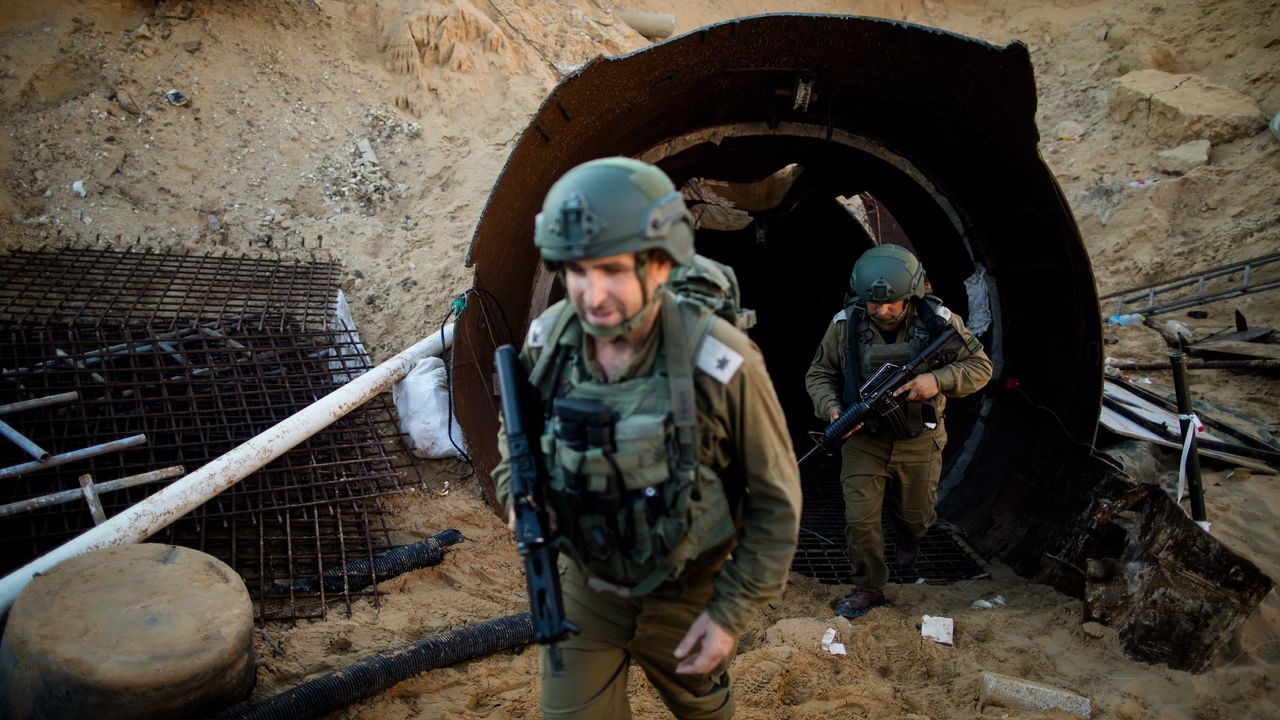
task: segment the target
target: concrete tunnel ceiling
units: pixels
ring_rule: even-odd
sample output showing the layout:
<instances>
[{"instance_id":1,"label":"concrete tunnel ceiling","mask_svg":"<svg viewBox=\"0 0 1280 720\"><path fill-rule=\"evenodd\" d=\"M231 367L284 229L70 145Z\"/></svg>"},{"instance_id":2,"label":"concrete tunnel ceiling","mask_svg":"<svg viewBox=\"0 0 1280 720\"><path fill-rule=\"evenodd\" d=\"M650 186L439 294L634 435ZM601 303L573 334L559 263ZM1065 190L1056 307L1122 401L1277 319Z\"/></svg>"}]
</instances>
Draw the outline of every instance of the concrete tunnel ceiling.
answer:
<instances>
[{"instance_id":1,"label":"concrete tunnel ceiling","mask_svg":"<svg viewBox=\"0 0 1280 720\"><path fill-rule=\"evenodd\" d=\"M493 499L489 471L498 460L492 350L504 341L519 345L529 320L561 293L541 267L532 239L533 219L554 179L581 162L608 155L637 156L662 166L679 186L702 179L754 184L795 163L800 172L777 205L754 213L743 230L697 230L698 251L736 267L746 306L756 308L761 322L750 334L764 352L795 438L819 425L804 394L803 373L831 316L840 308L852 262L872 241L837 198L867 193L891 211L927 269L934 291L967 319L985 301L992 320L981 336L995 365L995 377L981 396L948 405L948 441L939 511L966 531L974 546L1028 574L1036 572L1044 544L1064 535L1073 518L1054 498L1087 495L1092 478L1081 469L1097 427L1102 394L1101 320L1092 271L1070 209L1037 150L1035 83L1027 49L1018 41L1001 47L954 34L904 23L849 16L780 14L748 17L703 28L622 57L594 59L559 83L524 130L492 190L467 256L478 290L459 321L453 358L457 412L482 484Z\"/></svg>"}]
</instances>

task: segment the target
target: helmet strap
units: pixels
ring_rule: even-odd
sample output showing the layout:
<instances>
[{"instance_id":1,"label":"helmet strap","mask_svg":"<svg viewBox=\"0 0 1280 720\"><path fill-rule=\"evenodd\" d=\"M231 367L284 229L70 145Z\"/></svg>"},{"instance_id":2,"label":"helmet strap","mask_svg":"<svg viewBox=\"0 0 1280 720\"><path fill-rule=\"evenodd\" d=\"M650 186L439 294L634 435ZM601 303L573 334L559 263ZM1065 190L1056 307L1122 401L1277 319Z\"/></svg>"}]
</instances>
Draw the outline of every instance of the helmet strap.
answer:
<instances>
[{"instance_id":1,"label":"helmet strap","mask_svg":"<svg viewBox=\"0 0 1280 720\"><path fill-rule=\"evenodd\" d=\"M615 326L606 327L589 323L585 319L579 318L580 323L586 333L592 337L609 340L617 339L629 334L641 326L652 312L653 308L657 306L660 294L654 293L637 313Z\"/></svg>"}]
</instances>

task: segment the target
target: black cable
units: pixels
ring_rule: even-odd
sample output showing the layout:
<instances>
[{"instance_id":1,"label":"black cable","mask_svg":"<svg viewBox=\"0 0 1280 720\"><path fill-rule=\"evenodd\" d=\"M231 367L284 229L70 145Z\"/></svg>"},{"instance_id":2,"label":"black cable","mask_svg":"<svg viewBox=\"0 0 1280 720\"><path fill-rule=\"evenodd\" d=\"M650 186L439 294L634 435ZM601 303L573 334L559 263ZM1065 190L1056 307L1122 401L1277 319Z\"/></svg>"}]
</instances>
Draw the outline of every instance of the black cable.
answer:
<instances>
[{"instance_id":1,"label":"black cable","mask_svg":"<svg viewBox=\"0 0 1280 720\"><path fill-rule=\"evenodd\" d=\"M1037 404L1020 386L1014 388L1032 408L1040 409L1049 414L1057 423L1066 436L1074 443L1090 450L1093 455L1106 455L1092 444L1081 441L1075 438L1062 420L1051 408Z\"/></svg>"},{"instance_id":2,"label":"black cable","mask_svg":"<svg viewBox=\"0 0 1280 720\"><path fill-rule=\"evenodd\" d=\"M481 295L480 306L482 315L484 313L484 298L489 299L498 309L509 341L514 339L514 334L504 308L493 293L486 289L473 286L465 290L452 301L448 310L440 323L440 329L442 348L444 344L444 328L451 317L460 316L467 306L466 299L469 295ZM469 465L474 465L471 456L459 446L452 435L453 416L452 411L453 401L450 363L445 361L447 404L447 422L446 431L451 443L461 459ZM490 339L496 348L498 344L490 333ZM492 323L487 323L488 327L492 328Z\"/></svg>"},{"instance_id":3,"label":"black cable","mask_svg":"<svg viewBox=\"0 0 1280 720\"><path fill-rule=\"evenodd\" d=\"M462 449L452 436L453 415L452 410L453 403L450 361L446 360L444 364L446 379L447 418L446 427L446 432L450 442L461 459L469 465L474 465L470 455ZM458 301L465 297L465 292L451 304L449 310L442 319L440 326L441 346L444 347L444 329L447 322L455 313L460 314L461 309L457 307Z\"/></svg>"}]
</instances>

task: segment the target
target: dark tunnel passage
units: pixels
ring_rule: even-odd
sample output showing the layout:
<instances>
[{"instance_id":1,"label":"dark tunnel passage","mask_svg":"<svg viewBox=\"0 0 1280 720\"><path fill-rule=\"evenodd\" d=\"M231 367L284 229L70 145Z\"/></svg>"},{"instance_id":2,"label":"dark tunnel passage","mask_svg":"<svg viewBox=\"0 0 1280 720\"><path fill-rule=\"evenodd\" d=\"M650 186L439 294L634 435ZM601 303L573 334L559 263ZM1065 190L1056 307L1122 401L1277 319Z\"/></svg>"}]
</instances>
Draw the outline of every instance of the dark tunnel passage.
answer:
<instances>
[{"instance_id":1,"label":"dark tunnel passage","mask_svg":"<svg viewBox=\"0 0 1280 720\"><path fill-rule=\"evenodd\" d=\"M1092 270L1069 208L1037 151L1034 80L1026 48L1017 42L1001 47L919 26L850 16L772 15L746 18L704 28L623 57L596 59L560 82L519 139L488 200L468 257L478 287L486 291L459 320L453 358L457 409L479 476L491 495L488 472L497 461L493 349L503 341L520 345L527 324L560 292L540 265L532 240L533 218L553 180L577 163L608 155L629 155L657 163L683 188L697 215L701 188L763 183L788 167L792 182L769 188L767 204L729 208L741 223L698 222L697 251L735 267L745 302L759 317L750 335L763 350L799 450L806 430L818 428L802 379L825 327L842 305L852 263L874 240L852 211L866 197L891 212L902 232L885 241L908 239L926 267L933 291L976 328L995 365L995 378L982 394L948 405L949 441L940 491L939 512L965 531L974 547L1028 575L1038 571L1043 555L1062 543L1085 506L1096 477L1084 469L1100 412L1102 389L1101 324Z\"/></svg>"}]
</instances>

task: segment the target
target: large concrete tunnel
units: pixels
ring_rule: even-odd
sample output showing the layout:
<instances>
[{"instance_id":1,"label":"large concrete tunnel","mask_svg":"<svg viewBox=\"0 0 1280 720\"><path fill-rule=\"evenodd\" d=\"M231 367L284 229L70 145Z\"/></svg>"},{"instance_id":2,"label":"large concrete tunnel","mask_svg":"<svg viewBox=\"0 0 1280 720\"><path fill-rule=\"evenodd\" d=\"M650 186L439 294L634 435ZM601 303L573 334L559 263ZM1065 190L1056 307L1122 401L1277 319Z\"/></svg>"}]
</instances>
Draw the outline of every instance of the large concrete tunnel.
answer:
<instances>
[{"instance_id":1,"label":"large concrete tunnel","mask_svg":"<svg viewBox=\"0 0 1280 720\"><path fill-rule=\"evenodd\" d=\"M906 23L846 16L768 15L713 25L624 56L592 61L558 84L525 130L493 188L467 259L480 289L459 322L454 360L457 411L482 482L493 492L488 473L497 460L493 349L503 342L521 343L528 321L563 293L541 267L533 242L533 219L547 190L558 176L580 162L607 155L630 155L657 163L682 187L716 187L737 201L739 223L699 224L698 250L736 268L746 305L757 310L759 323L750 333L765 355L799 450L805 450L804 430L820 428L804 390L803 375L828 322L841 307L853 261L872 241L843 198L870 198L891 213L925 265L934 292L976 326L995 366L995 378L981 395L948 405L949 433L939 511L967 533L970 544L1028 574L1037 572L1043 555L1065 539L1096 479L1084 462L1096 430L1102 395L1101 325L1094 277L1070 209L1037 150L1036 91L1027 48L1017 41L1003 47Z\"/></svg>"}]
</instances>

